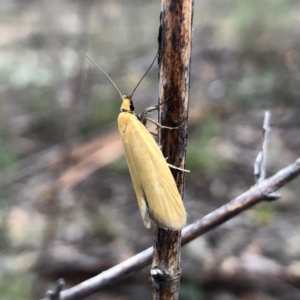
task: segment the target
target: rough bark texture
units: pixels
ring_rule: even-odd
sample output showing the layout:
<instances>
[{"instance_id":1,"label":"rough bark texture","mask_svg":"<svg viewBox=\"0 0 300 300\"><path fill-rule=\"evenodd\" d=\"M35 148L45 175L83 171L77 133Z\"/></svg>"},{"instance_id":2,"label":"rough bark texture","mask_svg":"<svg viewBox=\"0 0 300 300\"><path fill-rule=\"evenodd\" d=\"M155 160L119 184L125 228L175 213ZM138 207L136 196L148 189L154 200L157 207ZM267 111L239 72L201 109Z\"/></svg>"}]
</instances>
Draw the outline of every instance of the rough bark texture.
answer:
<instances>
[{"instance_id":1,"label":"rough bark texture","mask_svg":"<svg viewBox=\"0 0 300 300\"><path fill-rule=\"evenodd\" d=\"M160 88L159 97L161 102L167 102L160 106L159 121L162 125L172 127L179 127L178 130L168 130L162 129L160 132L160 142L164 156L168 158L168 163L184 169L187 139L188 101L189 82L191 47L192 19L192 0L163 0L162 4L161 21L159 35L159 68ZM167 230L155 227L154 249L152 267L153 299L178 299L181 270L180 265L181 232ZM172 170L175 179L180 193L183 197L185 173L181 171Z\"/></svg>"}]
</instances>

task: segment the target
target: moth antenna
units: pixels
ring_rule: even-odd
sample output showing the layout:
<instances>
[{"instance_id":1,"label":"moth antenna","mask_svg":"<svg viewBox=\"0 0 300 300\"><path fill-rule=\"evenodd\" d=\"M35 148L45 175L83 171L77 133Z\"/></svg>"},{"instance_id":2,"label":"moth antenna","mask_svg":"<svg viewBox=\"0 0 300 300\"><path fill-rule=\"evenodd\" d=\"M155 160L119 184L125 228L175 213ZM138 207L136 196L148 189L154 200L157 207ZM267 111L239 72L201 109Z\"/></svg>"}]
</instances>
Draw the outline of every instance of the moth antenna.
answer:
<instances>
[{"instance_id":1,"label":"moth antenna","mask_svg":"<svg viewBox=\"0 0 300 300\"><path fill-rule=\"evenodd\" d=\"M105 75L110 81L118 92L120 94L121 98L122 99L123 99L123 95L122 94L115 83L114 82L111 78L97 63L89 56L84 52L82 50L81 53L89 59L100 71L102 71Z\"/></svg>"},{"instance_id":2,"label":"moth antenna","mask_svg":"<svg viewBox=\"0 0 300 300\"><path fill-rule=\"evenodd\" d=\"M140 80L134 89L131 95L130 96L131 99L133 95L140 84L144 78L148 73L152 67L157 57L157 54L156 54L150 66Z\"/></svg>"}]
</instances>

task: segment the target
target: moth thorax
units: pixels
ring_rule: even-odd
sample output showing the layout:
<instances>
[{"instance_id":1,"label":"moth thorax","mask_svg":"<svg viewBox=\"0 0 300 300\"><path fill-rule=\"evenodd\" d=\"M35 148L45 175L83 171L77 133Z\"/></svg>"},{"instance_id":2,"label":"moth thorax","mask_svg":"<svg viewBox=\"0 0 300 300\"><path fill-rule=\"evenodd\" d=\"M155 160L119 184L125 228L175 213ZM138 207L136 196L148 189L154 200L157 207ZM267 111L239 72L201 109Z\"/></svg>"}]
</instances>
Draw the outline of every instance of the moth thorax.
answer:
<instances>
[{"instance_id":1,"label":"moth thorax","mask_svg":"<svg viewBox=\"0 0 300 300\"><path fill-rule=\"evenodd\" d=\"M133 112L134 110L133 102L132 101L131 96L125 95L123 95L122 98L123 101L121 107L121 111L124 112Z\"/></svg>"}]
</instances>

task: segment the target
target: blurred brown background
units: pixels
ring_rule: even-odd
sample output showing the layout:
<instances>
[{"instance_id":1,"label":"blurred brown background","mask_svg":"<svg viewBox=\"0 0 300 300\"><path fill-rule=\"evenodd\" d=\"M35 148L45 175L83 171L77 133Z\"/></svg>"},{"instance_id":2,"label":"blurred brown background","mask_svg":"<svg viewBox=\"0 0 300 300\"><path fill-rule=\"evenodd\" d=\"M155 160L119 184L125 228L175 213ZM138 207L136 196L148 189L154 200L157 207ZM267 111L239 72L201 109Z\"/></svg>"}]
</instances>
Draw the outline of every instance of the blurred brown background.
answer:
<instances>
[{"instance_id":1,"label":"blurred brown background","mask_svg":"<svg viewBox=\"0 0 300 300\"><path fill-rule=\"evenodd\" d=\"M0 42L0 170L0 297L5 300L38 299L62 276L70 287L132 256L152 244L152 231L144 228L133 190L117 129L116 120L121 102L118 94L104 75L91 64L79 51L85 51L102 67L107 71L124 94L130 94L156 54L160 7L159 1L95 1L91 0L79 1L2 0L0 4L1 13ZM263 116L266 109L271 111L271 127L267 169L269 176L299 157L300 135L300 2L295 0L199 0L195 3L191 78L189 138L187 153L187 166L192 172L187 174L185 201L189 224L232 199L253 185L253 163L261 145ZM183 270L180 299L185 300L207 299L219 300L252 299L300 299L300 203L298 197L300 191L299 179L281 190L281 198L278 202L261 204L184 247L182 255ZM88 299L150 299L149 267L113 285ZM137 112L157 103L158 91L156 64L136 92L134 98Z\"/></svg>"}]
</instances>

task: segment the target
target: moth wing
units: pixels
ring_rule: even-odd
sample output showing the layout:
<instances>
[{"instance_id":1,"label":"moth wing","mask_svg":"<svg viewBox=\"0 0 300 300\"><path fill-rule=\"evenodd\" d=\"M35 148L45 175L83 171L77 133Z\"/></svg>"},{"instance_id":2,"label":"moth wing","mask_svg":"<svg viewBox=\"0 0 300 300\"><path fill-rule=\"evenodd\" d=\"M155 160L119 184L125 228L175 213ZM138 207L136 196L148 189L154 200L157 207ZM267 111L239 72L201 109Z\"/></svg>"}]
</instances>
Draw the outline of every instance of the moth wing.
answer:
<instances>
[{"instance_id":1,"label":"moth wing","mask_svg":"<svg viewBox=\"0 0 300 300\"><path fill-rule=\"evenodd\" d=\"M135 115L127 113L120 113L118 120L119 125L119 129L122 139L126 157L133 184L136 194L140 210L146 227L150 226L149 217L161 227L171 229L180 229L186 224L186 214L183 203L172 174L156 142L144 125L139 121Z\"/></svg>"},{"instance_id":2,"label":"moth wing","mask_svg":"<svg viewBox=\"0 0 300 300\"><path fill-rule=\"evenodd\" d=\"M132 136L127 129L131 126L130 122L130 118L125 118L125 116L129 117L129 114L124 115L124 113L119 115L118 120L119 131L121 136L126 159L133 185L136 195L140 211L146 228L150 228L151 226L148 210L147 203L142 188L142 183L138 168L136 167L138 163L134 157L134 154L131 149L132 145ZM132 117L136 117L133 114Z\"/></svg>"}]
</instances>

